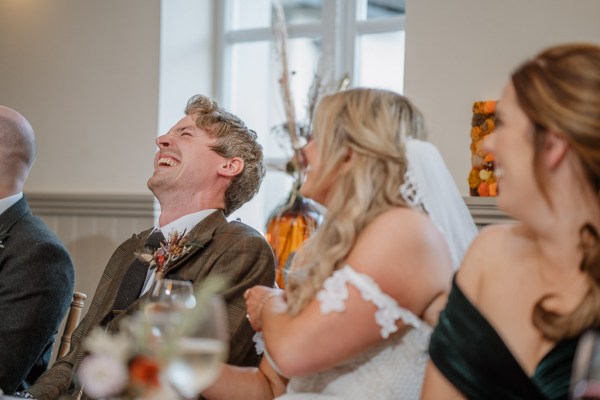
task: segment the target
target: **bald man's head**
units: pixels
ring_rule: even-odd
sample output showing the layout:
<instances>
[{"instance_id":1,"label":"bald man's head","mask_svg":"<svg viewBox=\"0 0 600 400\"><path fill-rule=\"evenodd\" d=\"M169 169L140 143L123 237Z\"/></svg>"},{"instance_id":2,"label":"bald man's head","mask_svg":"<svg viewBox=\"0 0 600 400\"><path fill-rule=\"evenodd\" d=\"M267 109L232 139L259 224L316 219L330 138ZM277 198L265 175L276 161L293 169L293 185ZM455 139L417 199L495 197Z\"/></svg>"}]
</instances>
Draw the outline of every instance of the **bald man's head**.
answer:
<instances>
[{"instance_id":1,"label":"bald man's head","mask_svg":"<svg viewBox=\"0 0 600 400\"><path fill-rule=\"evenodd\" d=\"M8 195L17 193L21 191L35 158L35 140L33 130L28 121L21 115L17 112L7 107L0 106L0 197L5 197Z\"/></svg>"}]
</instances>

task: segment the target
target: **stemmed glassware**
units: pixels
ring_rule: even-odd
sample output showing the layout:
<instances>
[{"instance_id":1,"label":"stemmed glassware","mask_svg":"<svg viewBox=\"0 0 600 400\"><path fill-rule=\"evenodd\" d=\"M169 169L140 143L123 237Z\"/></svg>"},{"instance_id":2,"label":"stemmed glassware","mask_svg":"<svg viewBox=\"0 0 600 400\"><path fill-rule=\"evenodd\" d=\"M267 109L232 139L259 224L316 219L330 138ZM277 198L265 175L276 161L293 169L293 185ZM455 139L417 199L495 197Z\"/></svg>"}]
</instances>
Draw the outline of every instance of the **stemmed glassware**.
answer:
<instances>
[{"instance_id":1,"label":"stemmed glassware","mask_svg":"<svg viewBox=\"0 0 600 400\"><path fill-rule=\"evenodd\" d=\"M202 391L215 381L218 376L221 367L221 363L225 361L228 351L227 319L225 307L220 297L216 295L212 295L191 311L185 321L181 334L176 343L175 356L171 361L166 371L168 380L175 389L186 399L196 399Z\"/></svg>"},{"instance_id":2,"label":"stemmed glassware","mask_svg":"<svg viewBox=\"0 0 600 400\"><path fill-rule=\"evenodd\" d=\"M147 332L145 347L162 361L163 367L162 379L184 399L196 399L218 376L222 362L226 359L228 351L227 318L225 306L220 297L209 290L201 290L196 300L191 282L163 279L156 281L149 292L140 317L147 328L142 330Z\"/></svg>"},{"instance_id":3,"label":"stemmed glassware","mask_svg":"<svg viewBox=\"0 0 600 400\"><path fill-rule=\"evenodd\" d=\"M191 282L187 281L167 279L158 279L152 286L149 291L148 299L145 308L145 313L154 312L180 312L195 306L195 299L193 293L193 288Z\"/></svg>"},{"instance_id":4,"label":"stemmed glassware","mask_svg":"<svg viewBox=\"0 0 600 400\"><path fill-rule=\"evenodd\" d=\"M596 330L589 331L582 336L579 342L574 360L570 394L571 400L577 400L600 399L600 330Z\"/></svg>"},{"instance_id":5,"label":"stemmed glassware","mask_svg":"<svg viewBox=\"0 0 600 400\"><path fill-rule=\"evenodd\" d=\"M146 338L148 342L146 345L150 351L156 354L170 350L163 347L170 337L178 334L177 330L185 316L187 311L193 308L196 303L191 282L178 280L164 279L159 279L154 283L150 289L140 317L145 325L149 328L150 335Z\"/></svg>"}]
</instances>

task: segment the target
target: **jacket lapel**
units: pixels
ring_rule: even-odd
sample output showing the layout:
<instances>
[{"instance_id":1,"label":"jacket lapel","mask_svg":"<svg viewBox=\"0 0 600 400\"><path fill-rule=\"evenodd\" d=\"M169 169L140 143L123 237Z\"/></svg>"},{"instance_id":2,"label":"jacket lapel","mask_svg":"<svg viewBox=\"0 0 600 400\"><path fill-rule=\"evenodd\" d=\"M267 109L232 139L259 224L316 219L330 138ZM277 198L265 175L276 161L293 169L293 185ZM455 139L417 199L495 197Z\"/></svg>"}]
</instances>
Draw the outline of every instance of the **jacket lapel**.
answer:
<instances>
[{"instance_id":1,"label":"jacket lapel","mask_svg":"<svg viewBox=\"0 0 600 400\"><path fill-rule=\"evenodd\" d=\"M29 212L29 208L25 196L23 196L19 201L10 207L4 212L0 216L0 244L8 239L10 230L23 216Z\"/></svg>"},{"instance_id":2,"label":"jacket lapel","mask_svg":"<svg viewBox=\"0 0 600 400\"><path fill-rule=\"evenodd\" d=\"M191 245L190 250L166 268L165 275L174 275L178 269L182 267L188 259L199 252L203 251L205 247L213 238L216 230L221 226L228 223L225 217L221 210L217 210L205 218L194 227L186 236L186 242ZM132 304L122 316L128 315L138 309L140 302L143 302L149 294L149 290L146 293L132 303ZM144 233L139 236L146 238L150 231ZM124 268L128 267L125 264ZM114 295L116 296L116 290ZM114 297L112 302L114 303Z\"/></svg>"},{"instance_id":3,"label":"jacket lapel","mask_svg":"<svg viewBox=\"0 0 600 400\"><path fill-rule=\"evenodd\" d=\"M217 210L208 216L195 226L185 237L186 245L190 247L188 251L165 269L164 274L172 274L180 268L191 256L204 249L207 244L211 241L214 236L216 230L222 225L227 223L225 216L221 210Z\"/></svg>"}]
</instances>

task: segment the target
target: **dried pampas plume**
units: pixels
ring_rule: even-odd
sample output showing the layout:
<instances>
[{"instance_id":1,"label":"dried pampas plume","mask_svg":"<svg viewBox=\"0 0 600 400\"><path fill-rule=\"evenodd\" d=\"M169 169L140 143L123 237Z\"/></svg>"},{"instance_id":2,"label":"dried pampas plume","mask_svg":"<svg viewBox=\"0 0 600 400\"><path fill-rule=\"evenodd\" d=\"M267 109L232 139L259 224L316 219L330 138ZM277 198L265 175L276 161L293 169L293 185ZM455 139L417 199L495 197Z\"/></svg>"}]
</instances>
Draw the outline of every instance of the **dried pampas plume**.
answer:
<instances>
[{"instance_id":1,"label":"dried pampas plume","mask_svg":"<svg viewBox=\"0 0 600 400\"><path fill-rule=\"evenodd\" d=\"M279 81L287 122L287 130L291 140L292 148L295 150L302 146L298 137L295 109L291 88L290 79L290 75L287 56L287 27L283 7L279 1L275 1L273 4L275 10L276 16L275 32L277 41L276 46L276 50L281 62L282 69Z\"/></svg>"},{"instance_id":2,"label":"dried pampas plume","mask_svg":"<svg viewBox=\"0 0 600 400\"><path fill-rule=\"evenodd\" d=\"M288 37L286 21L283 6L279 0L273 0L273 7L275 15L274 31L276 55L280 62L281 68L281 75L278 81L286 117L286 122L273 128L274 133L289 138L293 154L291 159L286 166L285 171L296 177L303 173L305 162L301 149L306 143L311 134L311 125L317 103L326 92L331 89L327 83L331 77L325 71L325 58L321 56L318 63L311 86L308 91L306 113L304 118L298 120L291 87L291 79L294 73L289 69L287 41ZM350 81L346 76L339 85L338 90L344 89Z\"/></svg>"}]
</instances>

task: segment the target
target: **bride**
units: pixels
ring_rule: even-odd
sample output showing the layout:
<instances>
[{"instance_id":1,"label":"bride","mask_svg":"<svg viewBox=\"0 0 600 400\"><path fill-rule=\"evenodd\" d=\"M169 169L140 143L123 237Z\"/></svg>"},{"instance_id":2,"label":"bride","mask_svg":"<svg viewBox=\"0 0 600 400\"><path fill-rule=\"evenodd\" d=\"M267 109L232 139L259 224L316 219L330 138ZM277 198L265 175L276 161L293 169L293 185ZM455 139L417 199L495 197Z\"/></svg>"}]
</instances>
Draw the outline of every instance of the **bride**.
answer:
<instances>
[{"instance_id":1,"label":"bride","mask_svg":"<svg viewBox=\"0 0 600 400\"><path fill-rule=\"evenodd\" d=\"M294 261L285 292L257 285L245 293L250 324L264 335L266 352L259 369L243 369L227 366L216 384L203 394L208 398L277 398L417 399L420 394L430 333L450 286L453 269L477 231L439 154L430 144L412 139L425 135L421 113L404 97L393 92L371 89L353 89L324 97L315 114L313 138L303 150L309 166L301 194L322 203L328 209L326 220L302 249ZM449 247L442 231L451 242ZM439 198L452 200L440 202Z\"/></svg>"}]
</instances>

